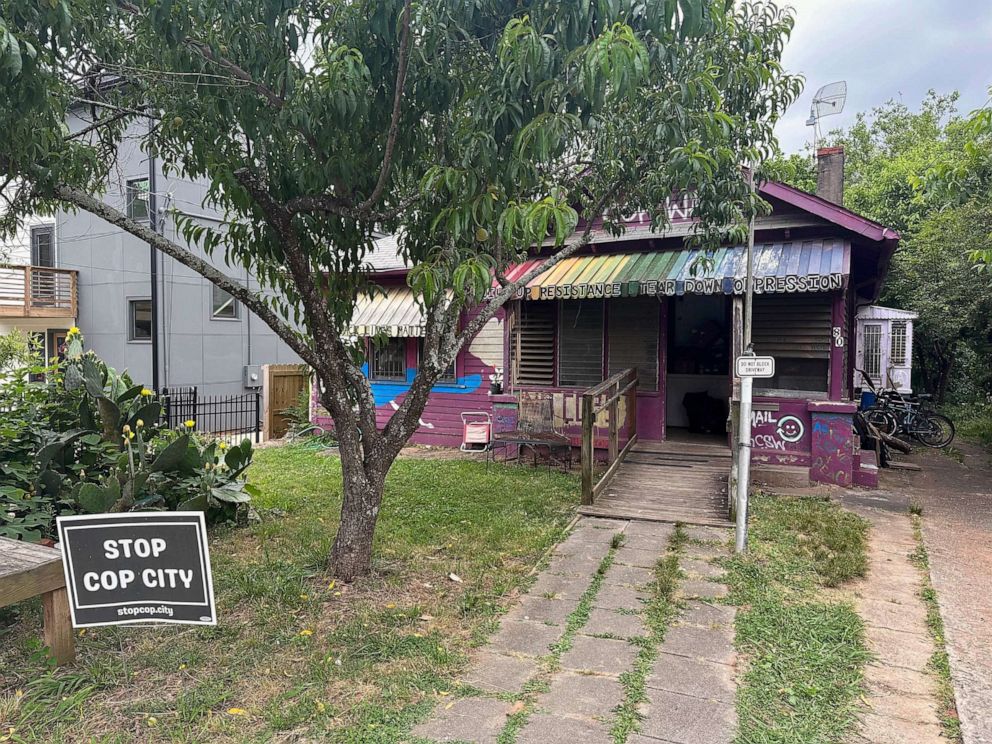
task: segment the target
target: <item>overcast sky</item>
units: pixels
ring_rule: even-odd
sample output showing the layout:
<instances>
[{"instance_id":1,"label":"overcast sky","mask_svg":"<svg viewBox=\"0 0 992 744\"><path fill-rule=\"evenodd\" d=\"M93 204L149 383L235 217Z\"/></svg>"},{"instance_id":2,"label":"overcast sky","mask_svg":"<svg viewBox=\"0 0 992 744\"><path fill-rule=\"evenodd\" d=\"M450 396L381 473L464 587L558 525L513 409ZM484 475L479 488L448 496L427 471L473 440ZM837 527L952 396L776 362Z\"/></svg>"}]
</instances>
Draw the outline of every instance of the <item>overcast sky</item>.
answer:
<instances>
[{"instance_id":1,"label":"overcast sky","mask_svg":"<svg viewBox=\"0 0 992 744\"><path fill-rule=\"evenodd\" d=\"M987 88L992 82L992 0L790 0L781 0L796 9L796 25L782 60L787 70L806 75L804 92L776 128L783 152L798 152L812 137L812 128L805 126L814 92L822 85L840 80L847 80L848 96L844 113L823 119L822 131L850 125L858 111L866 111L891 99L900 100L914 110L931 87L939 92L960 91L959 110L965 113L982 105L988 97Z\"/></svg>"}]
</instances>

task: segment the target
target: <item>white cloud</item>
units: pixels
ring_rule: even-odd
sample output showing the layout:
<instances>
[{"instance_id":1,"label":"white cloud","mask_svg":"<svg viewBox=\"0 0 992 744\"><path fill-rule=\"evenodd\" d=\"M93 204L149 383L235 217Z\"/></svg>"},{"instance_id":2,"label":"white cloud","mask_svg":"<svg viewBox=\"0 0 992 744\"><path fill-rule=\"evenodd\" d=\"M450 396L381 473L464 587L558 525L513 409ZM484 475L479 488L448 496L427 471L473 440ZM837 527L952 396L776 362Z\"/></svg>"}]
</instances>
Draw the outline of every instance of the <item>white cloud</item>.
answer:
<instances>
[{"instance_id":1,"label":"white cloud","mask_svg":"<svg viewBox=\"0 0 992 744\"><path fill-rule=\"evenodd\" d=\"M987 0L794 0L791 4L796 10L796 27L784 55L785 69L806 75L806 89L775 130L785 152L799 151L812 137L812 129L805 126L813 93L824 84L846 79L849 95L844 113L823 120L823 130L849 125L858 111L867 111L893 98L915 109L930 88L946 93L957 89L961 93L960 108L966 111L984 104L992 76L992 4Z\"/></svg>"}]
</instances>

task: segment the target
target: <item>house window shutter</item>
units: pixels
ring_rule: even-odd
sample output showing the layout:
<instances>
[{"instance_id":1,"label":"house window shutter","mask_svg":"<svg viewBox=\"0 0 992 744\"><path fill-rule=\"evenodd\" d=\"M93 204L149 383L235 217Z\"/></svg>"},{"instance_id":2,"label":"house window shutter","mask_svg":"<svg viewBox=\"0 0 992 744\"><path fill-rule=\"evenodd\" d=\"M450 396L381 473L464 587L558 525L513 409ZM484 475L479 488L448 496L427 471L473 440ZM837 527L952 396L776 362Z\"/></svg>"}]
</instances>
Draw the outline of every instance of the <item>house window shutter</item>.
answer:
<instances>
[{"instance_id":1,"label":"house window shutter","mask_svg":"<svg viewBox=\"0 0 992 744\"><path fill-rule=\"evenodd\" d=\"M656 391L658 387L658 347L660 327L660 311L657 299L650 297L612 300L609 309L609 376L630 368L636 368L638 372L638 391Z\"/></svg>"},{"instance_id":2,"label":"house window shutter","mask_svg":"<svg viewBox=\"0 0 992 744\"><path fill-rule=\"evenodd\" d=\"M558 385L563 386L589 388L602 381L603 365L603 300L598 300L562 301L559 312Z\"/></svg>"},{"instance_id":3,"label":"house window shutter","mask_svg":"<svg viewBox=\"0 0 992 744\"><path fill-rule=\"evenodd\" d=\"M514 383L524 385L537 385L550 386L554 384L554 339L555 303L546 301L526 301L521 303L519 316L514 327L511 346L514 365Z\"/></svg>"},{"instance_id":4,"label":"house window shutter","mask_svg":"<svg viewBox=\"0 0 992 744\"><path fill-rule=\"evenodd\" d=\"M776 377L754 380L758 388L820 392L827 392L830 354L832 346L832 295L821 293L802 294L755 295L753 307L752 340L756 354L773 356L776 360Z\"/></svg>"}]
</instances>

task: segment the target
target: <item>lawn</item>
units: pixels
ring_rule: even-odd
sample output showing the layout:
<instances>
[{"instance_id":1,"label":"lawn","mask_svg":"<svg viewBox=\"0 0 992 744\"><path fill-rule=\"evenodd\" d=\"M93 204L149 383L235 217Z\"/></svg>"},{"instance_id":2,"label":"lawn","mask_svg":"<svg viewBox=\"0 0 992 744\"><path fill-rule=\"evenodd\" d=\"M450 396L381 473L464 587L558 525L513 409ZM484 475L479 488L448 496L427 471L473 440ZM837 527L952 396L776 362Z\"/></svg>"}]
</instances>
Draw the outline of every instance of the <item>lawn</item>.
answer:
<instances>
[{"instance_id":1,"label":"lawn","mask_svg":"<svg viewBox=\"0 0 992 744\"><path fill-rule=\"evenodd\" d=\"M576 479L558 473L464 461L400 459L390 474L376 538L374 576L350 586L332 582L325 568L340 505L340 462L300 446L257 451L249 480L262 491L255 503L263 519L247 528L214 529L210 540L220 623L216 628L102 628L80 631L76 666L51 672L38 645L41 606L36 600L0 613L0 737L16 741L263 741L317 738L337 742L395 742L403 739L410 726L451 690L471 648L488 636L498 615L569 522L578 493Z\"/></svg>"},{"instance_id":2,"label":"lawn","mask_svg":"<svg viewBox=\"0 0 992 744\"><path fill-rule=\"evenodd\" d=\"M862 690L863 669L870 657L865 644L863 624L843 586L866 572L868 522L833 503L817 499L759 495L751 500L749 553L727 560L730 603L740 606L736 622L736 644L744 659L738 678L737 708L739 721L737 744L802 744L845 741L857 718Z\"/></svg>"}]
</instances>

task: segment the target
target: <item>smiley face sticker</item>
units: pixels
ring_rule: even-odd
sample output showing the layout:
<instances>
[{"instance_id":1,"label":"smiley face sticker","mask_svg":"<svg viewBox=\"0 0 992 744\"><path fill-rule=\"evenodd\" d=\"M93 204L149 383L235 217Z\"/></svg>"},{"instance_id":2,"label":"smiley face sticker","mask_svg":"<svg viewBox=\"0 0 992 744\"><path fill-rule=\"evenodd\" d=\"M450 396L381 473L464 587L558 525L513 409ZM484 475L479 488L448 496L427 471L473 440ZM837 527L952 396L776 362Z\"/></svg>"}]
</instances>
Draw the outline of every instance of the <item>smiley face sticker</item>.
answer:
<instances>
[{"instance_id":1,"label":"smiley face sticker","mask_svg":"<svg viewBox=\"0 0 992 744\"><path fill-rule=\"evenodd\" d=\"M797 417L793 415L787 415L778 419L777 426L777 435L784 441L788 443L794 443L800 441L804 435L805 431L803 422Z\"/></svg>"}]
</instances>

